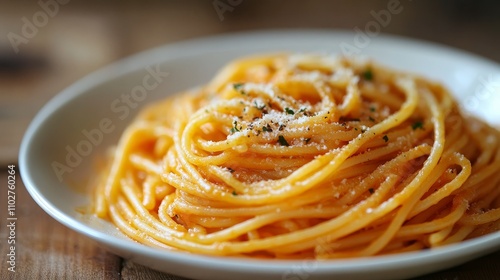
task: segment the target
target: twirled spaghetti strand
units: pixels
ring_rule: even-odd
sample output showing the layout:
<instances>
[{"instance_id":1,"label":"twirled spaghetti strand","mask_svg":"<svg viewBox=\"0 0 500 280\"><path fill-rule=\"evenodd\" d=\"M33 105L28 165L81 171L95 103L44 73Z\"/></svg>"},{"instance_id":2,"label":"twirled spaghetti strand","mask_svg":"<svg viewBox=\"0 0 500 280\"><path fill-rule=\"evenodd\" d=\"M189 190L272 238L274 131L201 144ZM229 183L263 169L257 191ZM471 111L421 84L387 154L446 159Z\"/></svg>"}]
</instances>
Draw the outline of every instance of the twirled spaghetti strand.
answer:
<instances>
[{"instance_id":1,"label":"twirled spaghetti strand","mask_svg":"<svg viewBox=\"0 0 500 280\"><path fill-rule=\"evenodd\" d=\"M284 258L305 258L328 259L389 254L445 245L500 230L500 172L499 132L480 121L462 116L452 96L440 85L415 76L386 69L370 62L311 55L271 55L235 61L228 65L206 86L189 93L175 96L147 108L125 131L96 190L95 211L98 216L109 219L129 237L147 245L202 254Z\"/></svg>"}]
</instances>

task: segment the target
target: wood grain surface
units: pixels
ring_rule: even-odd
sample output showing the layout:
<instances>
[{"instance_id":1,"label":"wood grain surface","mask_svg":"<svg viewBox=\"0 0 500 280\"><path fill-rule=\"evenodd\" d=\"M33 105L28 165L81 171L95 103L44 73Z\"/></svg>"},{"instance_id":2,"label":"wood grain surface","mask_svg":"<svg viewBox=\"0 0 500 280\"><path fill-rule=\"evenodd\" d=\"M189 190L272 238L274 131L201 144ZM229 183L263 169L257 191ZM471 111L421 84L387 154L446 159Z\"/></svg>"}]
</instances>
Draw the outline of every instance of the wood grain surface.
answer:
<instances>
[{"instance_id":1,"label":"wood grain surface","mask_svg":"<svg viewBox=\"0 0 500 280\"><path fill-rule=\"evenodd\" d=\"M7 163L17 163L18 148L25 130L33 117L45 103L62 90L87 74L116 60L147 49L177 41L216 34L263 29L292 29L315 28L353 31L363 28L391 3L397 0L355 1L344 0L336 1L319 0L315 1L254 1L250 0L170 1L151 0L141 1L69 1L58 8L26 43L19 44L17 54L9 35L13 33L23 35L24 20L33 21L35 15L44 10L37 1L0 1L0 207L0 279L183 279L178 277L161 273L125 260L102 249L89 239L66 228L50 217L34 202L25 189L21 179L16 180L16 273L9 272L7 263L9 250L7 220ZM386 25L380 28L382 33L408 37L446 45L470 52L500 63L500 32L499 1L482 0L440 1L425 0L421 1L401 0L402 12L392 15ZM449 280L487 279L500 279L500 251L460 266L415 279ZM222 12L213 5L221 2L231 6Z\"/></svg>"}]
</instances>

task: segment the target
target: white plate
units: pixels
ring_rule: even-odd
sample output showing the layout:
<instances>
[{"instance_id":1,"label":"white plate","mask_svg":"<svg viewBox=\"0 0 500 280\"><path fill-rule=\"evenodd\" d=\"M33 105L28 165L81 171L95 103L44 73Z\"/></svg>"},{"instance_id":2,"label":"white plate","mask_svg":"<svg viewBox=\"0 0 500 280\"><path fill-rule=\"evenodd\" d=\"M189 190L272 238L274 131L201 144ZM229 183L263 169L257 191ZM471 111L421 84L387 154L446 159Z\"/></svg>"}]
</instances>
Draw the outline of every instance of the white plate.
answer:
<instances>
[{"instance_id":1,"label":"white plate","mask_svg":"<svg viewBox=\"0 0 500 280\"><path fill-rule=\"evenodd\" d=\"M22 177L29 192L37 203L51 216L68 227L95 240L109 250L127 259L161 271L197 279L332 279L336 277L355 279L397 279L421 275L460 264L500 248L500 232L458 244L438 249L388 256L347 260L337 260L317 262L307 261L271 261L210 257L150 248L129 240L114 227L108 223L77 212L78 207L90 204L89 197L81 188L94 173L89 169L95 157L116 142L121 132L141 106L162 98L170 94L202 84L208 81L220 67L233 58L254 53L287 51L341 53L346 50L354 50L383 64L402 70L414 72L444 83L465 104L464 108L480 115L492 123L500 124L500 111L493 108L500 106L499 94L492 93L500 88L500 65L460 51L444 47L402 38L378 36L362 42L359 34L344 32L303 30L299 31L274 31L237 34L194 40L160 47L113 64L84 78L65 90L48 103L33 120L23 139L19 159ZM53 166L55 162L66 165L68 170L58 178ZM142 85L149 88L145 94L136 94ZM96 129L100 129L102 137L98 133ZM136 93L134 100L132 92Z\"/></svg>"}]
</instances>

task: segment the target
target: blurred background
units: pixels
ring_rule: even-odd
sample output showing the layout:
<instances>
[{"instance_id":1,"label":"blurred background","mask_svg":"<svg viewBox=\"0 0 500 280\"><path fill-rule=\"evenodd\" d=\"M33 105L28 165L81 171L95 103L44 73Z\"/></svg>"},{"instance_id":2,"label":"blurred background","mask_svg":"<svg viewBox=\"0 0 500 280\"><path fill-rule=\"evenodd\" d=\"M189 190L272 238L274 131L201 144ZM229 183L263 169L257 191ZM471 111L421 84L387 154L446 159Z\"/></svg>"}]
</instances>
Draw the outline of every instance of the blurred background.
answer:
<instances>
[{"instance_id":1,"label":"blurred background","mask_svg":"<svg viewBox=\"0 0 500 280\"><path fill-rule=\"evenodd\" d=\"M374 1L346 0L333 1L319 0L308 1L290 0L259 1L255 0L180 0L109 1L47 0L32 1L0 0L0 164L16 162L19 144L26 127L39 109L52 97L66 87L87 74L116 60L150 48L182 40L216 34L254 30L277 29L297 29L312 28L353 31L357 28L364 30L367 23L374 20L379 11L386 10L392 5L397 5L401 12L391 15L390 21L380 28L382 33L402 36L434 42L461 49L500 63L500 1L490 0L445 0L441 1L423 0L378 0Z\"/></svg>"}]
</instances>

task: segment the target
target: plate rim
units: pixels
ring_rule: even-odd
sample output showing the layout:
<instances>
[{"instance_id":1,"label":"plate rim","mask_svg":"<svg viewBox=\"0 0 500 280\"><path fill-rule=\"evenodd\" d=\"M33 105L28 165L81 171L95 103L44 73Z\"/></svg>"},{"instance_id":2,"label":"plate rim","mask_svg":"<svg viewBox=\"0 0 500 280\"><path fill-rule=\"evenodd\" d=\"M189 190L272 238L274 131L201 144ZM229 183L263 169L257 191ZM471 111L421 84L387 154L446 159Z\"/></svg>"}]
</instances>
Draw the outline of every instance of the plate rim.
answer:
<instances>
[{"instance_id":1,"label":"plate rim","mask_svg":"<svg viewBox=\"0 0 500 280\"><path fill-rule=\"evenodd\" d=\"M237 40L243 38L281 36L294 36L301 34L312 37L329 35L344 36L354 36L353 32L344 30L300 29L274 29L272 30L229 33L190 39L153 48L116 61L87 75L63 90L46 103L32 120L22 139L18 161L20 173L25 186L31 196L40 207L53 218L65 226L97 241L114 247L146 256L152 256L163 261L204 266L213 268L221 265L221 261L225 263L239 266L235 271L240 271L243 266L246 270L257 269L264 269L268 273L281 273L290 267L303 264L305 260L287 260L259 261L230 257L215 257L153 248L131 241L122 240L114 237L110 239L110 235L97 230L84 223L68 215L45 197L30 173L28 152L31 141L38 132L38 127L48 119L53 111L64 106L76 97L84 94L93 88L98 87L107 81L135 71L143 66L151 65L158 53L168 53L173 57L191 56L193 45L202 44L214 44L214 42ZM353 270L370 270L389 263L404 267L411 266L411 262L416 262L415 258L428 263L437 262L443 255L452 254L466 254L465 251L470 250L476 253L495 250L488 247L494 240L496 249L500 248L500 231L485 236L444 247L432 250L364 258L357 258L353 260L330 260L317 263L316 271L311 275L327 273L334 276L336 272L344 273ZM494 61L469 52L433 42L429 42L393 35L381 34L373 40L394 42L448 52L500 69L500 65Z\"/></svg>"}]
</instances>

